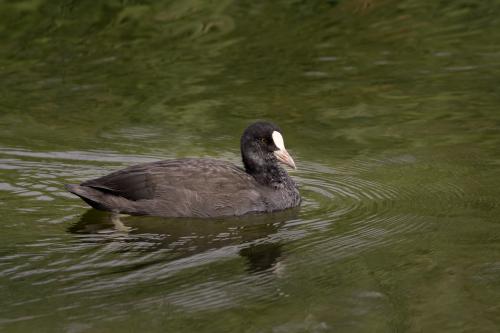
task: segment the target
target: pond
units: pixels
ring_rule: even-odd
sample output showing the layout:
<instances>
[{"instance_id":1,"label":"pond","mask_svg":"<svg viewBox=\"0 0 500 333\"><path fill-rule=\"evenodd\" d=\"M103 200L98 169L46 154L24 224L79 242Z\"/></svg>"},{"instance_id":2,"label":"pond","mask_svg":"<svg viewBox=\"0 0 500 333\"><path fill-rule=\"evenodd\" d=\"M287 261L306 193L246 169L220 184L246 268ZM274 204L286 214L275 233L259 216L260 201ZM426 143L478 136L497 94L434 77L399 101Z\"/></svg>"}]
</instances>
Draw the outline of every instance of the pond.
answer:
<instances>
[{"instance_id":1,"label":"pond","mask_svg":"<svg viewBox=\"0 0 500 333\"><path fill-rule=\"evenodd\" d=\"M500 325L500 67L500 1L345 0L314 1L106 1L28 0L0 2L0 226L0 331L11 332L367 332L497 332ZM303 200L300 208L279 213L220 219L174 219L147 217L122 217L121 222L131 230L116 229L109 214L93 210L64 190L64 184L80 182L135 163L182 157L212 157L240 164L239 138L245 126L258 119L274 120L283 130L285 142L299 169L288 171L299 184Z\"/></svg>"}]
</instances>

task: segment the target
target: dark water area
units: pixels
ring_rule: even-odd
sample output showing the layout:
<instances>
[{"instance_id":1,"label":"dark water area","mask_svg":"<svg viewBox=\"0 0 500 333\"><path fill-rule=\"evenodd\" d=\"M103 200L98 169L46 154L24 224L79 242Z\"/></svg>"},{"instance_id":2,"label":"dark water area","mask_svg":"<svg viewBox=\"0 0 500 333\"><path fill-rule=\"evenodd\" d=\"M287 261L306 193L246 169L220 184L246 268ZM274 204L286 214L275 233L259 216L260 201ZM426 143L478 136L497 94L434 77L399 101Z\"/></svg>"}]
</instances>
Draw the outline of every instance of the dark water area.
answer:
<instances>
[{"instance_id":1,"label":"dark water area","mask_svg":"<svg viewBox=\"0 0 500 333\"><path fill-rule=\"evenodd\" d=\"M0 309L0 332L499 332L500 323L500 1L341 0L337 1L31 1L0 1ZM299 209L273 214L209 220L121 217L121 226L108 214L92 210L64 190L64 184L86 180L132 164L174 157L212 157L239 163L239 135L255 119L273 120L281 126L287 146L299 169L290 173L300 185L303 202Z\"/></svg>"}]
</instances>

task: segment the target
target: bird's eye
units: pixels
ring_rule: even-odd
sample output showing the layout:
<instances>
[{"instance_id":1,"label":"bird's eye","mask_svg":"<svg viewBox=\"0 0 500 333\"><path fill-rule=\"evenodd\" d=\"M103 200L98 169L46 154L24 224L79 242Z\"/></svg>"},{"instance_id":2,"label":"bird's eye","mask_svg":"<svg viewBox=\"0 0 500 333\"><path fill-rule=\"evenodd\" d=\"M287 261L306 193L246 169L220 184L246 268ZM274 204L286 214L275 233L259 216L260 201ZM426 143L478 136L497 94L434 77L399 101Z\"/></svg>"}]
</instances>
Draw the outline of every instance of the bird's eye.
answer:
<instances>
[{"instance_id":1,"label":"bird's eye","mask_svg":"<svg viewBox=\"0 0 500 333\"><path fill-rule=\"evenodd\" d=\"M267 144L267 139L265 138L260 138L260 142L266 144Z\"/></svg>"}]
</instances>

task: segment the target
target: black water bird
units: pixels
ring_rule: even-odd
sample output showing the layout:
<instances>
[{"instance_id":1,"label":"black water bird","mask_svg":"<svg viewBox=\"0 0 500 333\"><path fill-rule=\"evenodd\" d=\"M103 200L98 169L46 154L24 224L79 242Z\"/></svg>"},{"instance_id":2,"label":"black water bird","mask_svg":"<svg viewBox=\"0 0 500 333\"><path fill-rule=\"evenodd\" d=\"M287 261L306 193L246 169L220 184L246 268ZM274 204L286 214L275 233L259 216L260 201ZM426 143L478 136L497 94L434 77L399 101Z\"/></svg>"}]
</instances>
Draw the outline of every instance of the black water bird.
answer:
<instances>
[{"instance_id":1,"label":"black water bird","mask_svg":"<svg viewBox=\"0 0 500 333\"><path fill-rule=\"evenodd\" d=\"M297 185L284 169L277 163L280 162L295 169L295 163L285 148L281 129L270 122L255 122L246 129L241 138L241 152L244 169L231 163L213 159L203 159L189 158L160 161L131 166L99 178L86 181L79 185L67 184L67 190L78 196L95 209L133 215L148 215L170 217L205 217L234 216L253 213L278 211L298 206L301 200Z\"/></svg>"}]
</instances>

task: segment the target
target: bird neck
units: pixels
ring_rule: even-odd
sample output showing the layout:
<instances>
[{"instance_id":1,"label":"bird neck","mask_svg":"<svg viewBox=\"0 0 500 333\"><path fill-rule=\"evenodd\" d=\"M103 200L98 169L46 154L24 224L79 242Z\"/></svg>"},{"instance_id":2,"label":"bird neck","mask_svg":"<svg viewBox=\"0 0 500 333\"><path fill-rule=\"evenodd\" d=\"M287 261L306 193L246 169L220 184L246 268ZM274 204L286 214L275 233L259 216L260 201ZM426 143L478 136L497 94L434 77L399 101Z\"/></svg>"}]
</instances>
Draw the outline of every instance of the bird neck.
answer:
<instances>
[{"instance_id":1,"label":"bird neck","mask_svg":"<svg viewBox=\"0 0 500 333\"><path fill-rule=\"evenodd\" d=\"M282 187L288 183L290 179L287 172L283 168L276 164L271 165L261 166L252 169L246 168L246 172L253 176L257 182L263 185L277 188Z\"/></svg>"}]
</instances>

